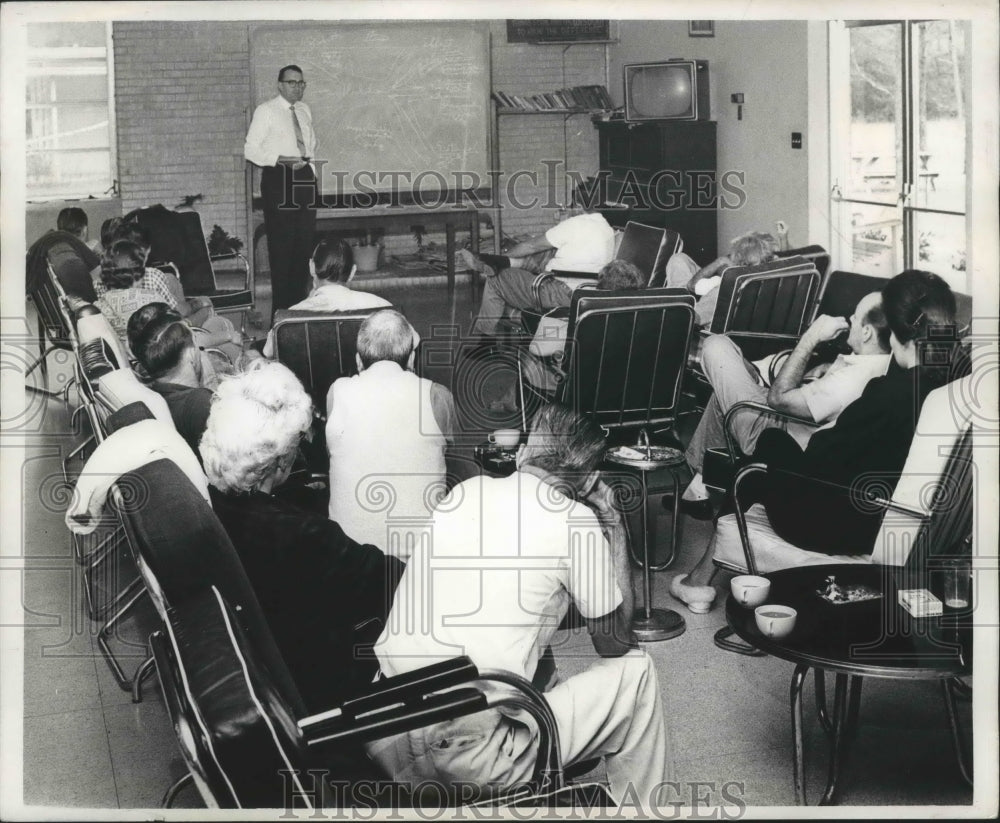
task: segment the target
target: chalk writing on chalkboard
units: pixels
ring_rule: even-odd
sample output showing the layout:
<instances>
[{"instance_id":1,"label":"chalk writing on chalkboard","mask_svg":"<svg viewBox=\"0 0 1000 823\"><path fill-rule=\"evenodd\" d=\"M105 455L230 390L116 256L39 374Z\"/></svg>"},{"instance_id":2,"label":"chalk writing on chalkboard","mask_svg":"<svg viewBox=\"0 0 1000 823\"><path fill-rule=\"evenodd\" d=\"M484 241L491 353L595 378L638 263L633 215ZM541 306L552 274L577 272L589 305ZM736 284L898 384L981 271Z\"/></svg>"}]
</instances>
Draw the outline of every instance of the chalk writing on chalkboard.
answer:
<instances>
[{"instance_id":1,"label":"chalk writing on chalkboard","mask_svg":"<svg viewBox=\"0 0 1000 823\"><path fill-rule=\"evenodd\" d=\"M585 42L611 42L610 20L531 19L528 20L507 20L507 42L512 43L562 43Z\"/></svg>"},{"instance_id":2,"label":"chalk writing on chalkboard","mask_svg":"<svg viewBox=\"0 0 1000 823\"><path fill-rule=\"evenodd\" d=\"M463 183L464 187L488 185L489 67L488 33L485 27L476 23L404 22L363 24L323 23L264 25L253 30L251 45L254 105L275 95L277 69L290 62L300 66L309 84L304 101L310 108L318 142L316 158L322 160L321 185L324 196L363 191L403 191L455 188L456 175L464 173L486 183Z\"/></svg>"}]
</instances>

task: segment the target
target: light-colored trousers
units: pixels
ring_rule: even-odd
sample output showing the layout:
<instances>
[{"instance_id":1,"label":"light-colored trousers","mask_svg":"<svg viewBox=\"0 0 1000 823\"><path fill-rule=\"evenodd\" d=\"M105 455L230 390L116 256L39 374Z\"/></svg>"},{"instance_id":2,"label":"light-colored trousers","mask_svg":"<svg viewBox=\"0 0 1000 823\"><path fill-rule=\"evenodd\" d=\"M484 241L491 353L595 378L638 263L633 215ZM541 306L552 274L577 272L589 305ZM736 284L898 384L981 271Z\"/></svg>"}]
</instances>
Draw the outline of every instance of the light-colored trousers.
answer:
<instances>
[{"instance_id":1,"label":"light-colored trousers","mask_svg":"<svg viewBox=\"0 0 1000 823\"><path fill-rule=\"evenodd\" d=\"M697 471L702 471L705 451L709 448L726 446L724 423L725 414L736 403L746 401L767 402L768 388L760 384L757 371L743 356L742 351L729 337L722 335L711 335L704 340L702 350L702 368L714 391L690 442L685 456L690 466ZM752 410L737 412L733 422L733 433L743 454L752 454L758 437L766 427L784 427L782 422L773 417L762 415Z\"/></svg>"},{"instance_id":2,"label":"light-colored trousers","mask_svg":"<svg viewBox=\"0 0 1000 823\"><path fill-rule=\"evenodd\" d=\"M531 309L543 311L562 306L570 306L573 289L553 277L544 280L540 286L538 301L531 288L537 274L524 268L509 268L485 279L483 294L478 316L473 326L473 333L484 335L496 335L497 323L512 309L520 310Z\"/></svg>"},{"instance_id":3,"label":"light-colored trousers","mask_svg":"<svg viewBox=\"0 0 1000 823\"><path fill-rule=\"evenodd\" d=\"M566 679L544 694L557 722L563 766L603 755L611 794L616 803L627 797L649 806L651 794L665 781L672 780L673 760L655 668L649 655L634 649L621 658L603 658L583 672ZM538 734L533 725L490 710L368 744L368 753L394 780L414 786L431 779L445 785L462 781L500 788L526 783L531 778L538 749Z\"/></svg>"}]
</instances>

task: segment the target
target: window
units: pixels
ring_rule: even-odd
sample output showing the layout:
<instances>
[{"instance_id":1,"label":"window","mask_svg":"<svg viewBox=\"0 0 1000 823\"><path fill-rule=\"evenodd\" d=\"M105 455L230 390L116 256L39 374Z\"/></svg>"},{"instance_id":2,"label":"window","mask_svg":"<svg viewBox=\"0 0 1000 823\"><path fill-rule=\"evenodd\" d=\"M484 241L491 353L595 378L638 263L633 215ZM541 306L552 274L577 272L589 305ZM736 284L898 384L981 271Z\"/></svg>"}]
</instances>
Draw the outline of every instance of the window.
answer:
<instances>
[{"instance_id":1,"label":"window","mask_svg":"<svg viewBox=\"0 0 1000 823\"><path fill-rule=\"evenodd\" d=\"M106 196L114 190L116 174L112 82L112 58L110 22L79 23L34 23L27 26L29 56L26 83L27 199L34 200Z\"/></svg>"},{"instance_id":2,"label":"window","mask_svg":"<svg viewBox=\"0 0 1000 823\"><path fill-rule=\"evenodd\" d=\"M968 100L967 21L937 21L831 24L831 97L833 208L839 241L837 258L840 268L887 277L907 268L923 268L943 276L955 290L967 292L966 257L966 153Z\"/></svg>"}]
</instances>

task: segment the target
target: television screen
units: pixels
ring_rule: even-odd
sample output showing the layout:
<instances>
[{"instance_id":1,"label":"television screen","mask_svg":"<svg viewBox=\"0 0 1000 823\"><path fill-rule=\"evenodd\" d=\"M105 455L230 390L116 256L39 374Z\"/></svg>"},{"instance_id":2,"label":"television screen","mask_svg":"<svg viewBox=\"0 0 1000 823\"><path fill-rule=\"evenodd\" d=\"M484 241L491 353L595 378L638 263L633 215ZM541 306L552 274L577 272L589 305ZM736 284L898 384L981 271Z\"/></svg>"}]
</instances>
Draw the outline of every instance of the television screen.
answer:
<instances>
[{"instance_id":1,"label":"television screen","mask_svg":"<svg viewBox=\"0 0 1000 823\"><path fill-rule=\"evenodd\" d=\"M695 60L672 60L663 62L625 65L624 71L626 110L626 120L635 121L660 119L699 120L708 119L710 114L708 67L707 61Z\"/></svg>"}]
</instances>

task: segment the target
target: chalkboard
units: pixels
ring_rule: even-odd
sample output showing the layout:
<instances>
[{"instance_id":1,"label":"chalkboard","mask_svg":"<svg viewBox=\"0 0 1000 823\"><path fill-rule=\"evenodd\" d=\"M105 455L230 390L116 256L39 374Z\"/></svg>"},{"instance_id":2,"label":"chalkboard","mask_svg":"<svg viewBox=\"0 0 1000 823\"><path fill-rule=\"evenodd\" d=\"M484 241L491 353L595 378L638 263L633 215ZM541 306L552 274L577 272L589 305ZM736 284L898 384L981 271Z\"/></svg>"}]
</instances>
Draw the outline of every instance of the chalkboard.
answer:
<instances>
[{"instance_id":1,"label":"chalkboard","mask_svg":"<svg viewBox=\"0 0 1000 823\"><path fill-rule=\"evenodd\" d=\"M286 64L300 65L308 85L304 99L311 109L318 142L317 159L329 161L322 168L321 182L324 199L339 194L404 191L438 192L477 187L469 175L478 175L479 187L489 186L489 99L490 84L488 31L483 24L458 22L390 22L354 23L305 22L278 26L263 25L251 31L252 107L277 95L277 71Z\"/></svg>"}]
</instances>

